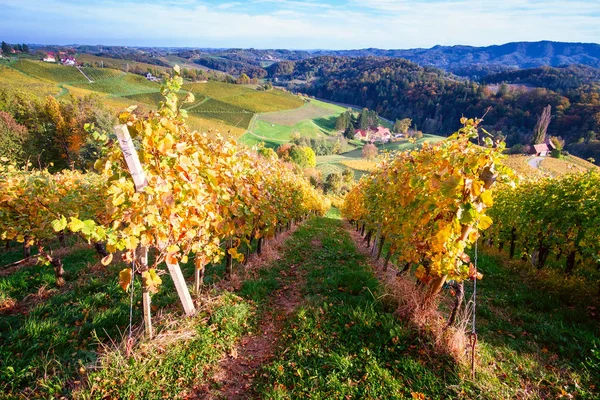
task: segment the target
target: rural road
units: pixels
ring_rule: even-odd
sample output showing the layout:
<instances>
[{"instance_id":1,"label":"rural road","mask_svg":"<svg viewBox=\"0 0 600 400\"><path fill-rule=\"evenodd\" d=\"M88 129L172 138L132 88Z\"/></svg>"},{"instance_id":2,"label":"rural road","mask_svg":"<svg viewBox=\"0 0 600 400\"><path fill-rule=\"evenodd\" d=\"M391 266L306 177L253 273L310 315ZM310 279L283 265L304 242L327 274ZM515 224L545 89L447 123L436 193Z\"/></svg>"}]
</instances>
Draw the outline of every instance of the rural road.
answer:
<instances>
[{"instance_id":1,"label":"rural road","mask_svg":"<svg viewBox=\"0 0 600 400\"><path fill-rule=\"evenodd\" d=\"M533 157L528 160L529 167L530 166L535 169L539 169L541 163L544 158L542 157Z\"/></svg>"}]
</instances>

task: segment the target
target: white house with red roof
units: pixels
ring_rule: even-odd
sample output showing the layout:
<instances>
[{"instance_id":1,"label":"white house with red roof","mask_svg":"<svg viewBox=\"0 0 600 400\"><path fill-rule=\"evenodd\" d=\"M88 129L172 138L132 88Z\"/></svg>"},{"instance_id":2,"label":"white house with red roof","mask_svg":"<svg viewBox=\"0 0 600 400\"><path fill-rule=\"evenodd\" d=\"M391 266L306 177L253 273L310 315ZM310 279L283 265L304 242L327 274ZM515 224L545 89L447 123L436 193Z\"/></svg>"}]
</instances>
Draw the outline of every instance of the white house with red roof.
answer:
<instances>
[{"instance_id":1,"label":"white house with red roof","mask_svg":"<svg viewBox=\"0 0 600 400\"><path fill-rule=\"evenodd\" d=\"M385 143L390 141L392 136L390 130L382 126L378 126L376 127L372 127L368 129L363 130L359 129L355 131L354 139L366 142L378 142Z\"/></svg>"},{"instance_id":2,"label":"white house with red roof","mask_svg":"<svg viewBox=\"0 0 600 400\"><path fill-rule=\"evenodd\" d=\"M76 61L75 58L68 56L67 57L61 58L61 63L64 65L70 66L74 66L76 65Z\"/></svg>"},{"instance_id":3,"label":"white house with red roof","mask_svg":"<svg viewBox=\"0 0 600 400\"><path fill-rule=\"evenodd\" d=\"M54 53L53 52L49 52L43 59L43 61L48 62L52 62L52 63L56 62L56 58Z\"/></svg>"}]
</instances>

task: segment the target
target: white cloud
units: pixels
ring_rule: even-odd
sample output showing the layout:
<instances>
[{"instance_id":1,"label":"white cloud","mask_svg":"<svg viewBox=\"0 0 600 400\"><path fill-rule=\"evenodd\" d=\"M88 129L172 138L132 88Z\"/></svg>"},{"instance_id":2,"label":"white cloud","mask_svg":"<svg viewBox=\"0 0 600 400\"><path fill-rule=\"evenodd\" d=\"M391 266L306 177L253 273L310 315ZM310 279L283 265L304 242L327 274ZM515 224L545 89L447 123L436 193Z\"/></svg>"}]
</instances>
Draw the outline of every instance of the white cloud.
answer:
<instances>
[{"instance_id":1,"label":"white cloud","mask_svg":"<svg viewBox=\"0 0 600 400\"><path fill-rule=\"evenodd\" d=\"M88 43L220 47L349 48L373 47L390 48L430 47L436 44L460 44L485 45L525 40L596 41L600 38L600 1L481 0L477 1L461 0L353 0L338 6L324 2L289 0L255 0L242 3L235 1L212 6L209 1L183 0L169 0L147 4L125 0L119 1L113 0L86 4L56 0L21 1L17 0L0 0L0 5L12 18L5 18L0 26L0 37L21 42L20 36L30 42L47 43Z\"/></svg>"}]
</instances>

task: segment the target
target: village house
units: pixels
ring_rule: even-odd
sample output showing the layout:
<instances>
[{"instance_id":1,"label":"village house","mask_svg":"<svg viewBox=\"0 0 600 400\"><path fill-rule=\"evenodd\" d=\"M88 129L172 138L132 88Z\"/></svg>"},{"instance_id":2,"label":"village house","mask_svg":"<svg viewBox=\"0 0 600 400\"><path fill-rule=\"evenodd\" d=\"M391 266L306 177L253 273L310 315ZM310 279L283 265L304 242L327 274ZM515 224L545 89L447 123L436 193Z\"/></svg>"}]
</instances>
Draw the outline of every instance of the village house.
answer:
<instances>
[{"instance_id":1,"label":"village house","mask_svg":"<svg viewBox=\"0 0 600 400\"><path fill-rule=\"evenodd\" d=\"M51 52L50 52L46 54L46 55L43 59L44 62L52 62L52 63L56 62L55 54Z\"/></svg>"},{"instance_id":2,"label":"village house","mask_svg":"<svg viewBox=\"0 0 600 400\"><path fill-rule=\"evenodd\" d=\"M149 72L146 75L146 79L153 82L160 82L160 79L154 76Z\"/></svg>"},{"instance_id":3,"label":"village house","mask_svg":"<svg viewBox=\"0 0 600 400\"><path fill-rule=\"evenodd\" d=\"M76 61L75 58L69 56L67 57L61 58L61 63L64 65L70 66L74 66L76 65Z\"/></svg>"},{"instance_id":4,"label":"village house","mask_svg":"<svg viewBox=\"0 0 600 400\"><path fill-rule=\"evenodd\" d=\"M366 142L375 142L386 143L390 141L392 136L390 130L382 126L378 126L376 127L372 127L368 129L364 130L359 129L355 131L354 139Z\"/></svg>"}]
</instances>

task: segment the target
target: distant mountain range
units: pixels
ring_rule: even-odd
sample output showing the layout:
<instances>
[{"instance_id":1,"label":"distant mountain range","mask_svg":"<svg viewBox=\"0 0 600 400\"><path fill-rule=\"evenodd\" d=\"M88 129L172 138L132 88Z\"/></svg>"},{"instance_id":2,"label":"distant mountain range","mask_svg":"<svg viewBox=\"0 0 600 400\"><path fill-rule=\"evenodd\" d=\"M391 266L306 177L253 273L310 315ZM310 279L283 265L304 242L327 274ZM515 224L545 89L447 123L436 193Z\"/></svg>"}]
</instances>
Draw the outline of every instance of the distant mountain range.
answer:
<instances>
[{"instance_id":1,"label":"distant mountain range","mask_svg":"<svg viewBox=\"0 0 600 400\"><path fill-rule=\"evenodd\" d=\"M322 50L313 52L312 55L331 55L352 57L365 56L404 58L423 66L433 66L464 76L483 76L494 72L543 66L560 66L578 64L600 68L600 45L592 43L572 43L545 41L538 42L515 42L484 47L462 46L436 46L429 49L387 50L374 48L355 50Z\"/></svg>"},{"instance_id":2,"label":"distant mountain range","mask_svg":"<svg viewBox=\"0 0 600 400\"><path fill-rule=\"evenodd\" d=\"M435 46L429 49L420 48L412 49L383 49L373 48L349 50L316 50L250 49L172 48L160 48L109 46L76 46L78 52L118 58L130 58L154 64L168 64L161 59L165 56L174 55L193 61L206 67L237 75L244 73L260 79L266 75L265 67L277 62L299 61L320 56L403 58L423 66L432 66L462 76L477 80L491 74L500 73L514 70L547 66L555 67L573 65L582 65L594 68L600 68L600 44L540 41L538 42L513 42L505 44L481 47L459 45L455 46ZM45 46L49 48L58 46Z\"/></svg>"}]
</instances>

